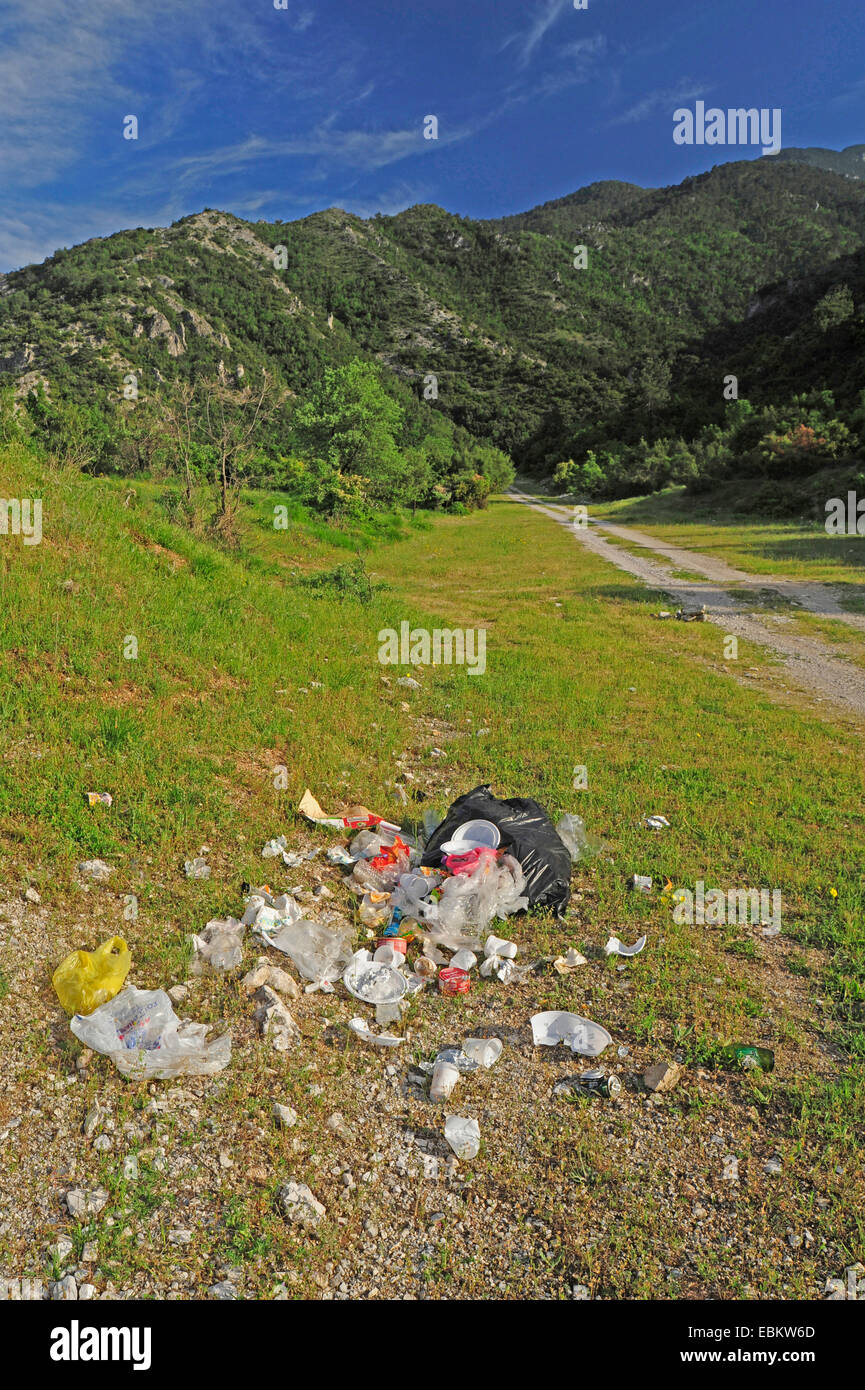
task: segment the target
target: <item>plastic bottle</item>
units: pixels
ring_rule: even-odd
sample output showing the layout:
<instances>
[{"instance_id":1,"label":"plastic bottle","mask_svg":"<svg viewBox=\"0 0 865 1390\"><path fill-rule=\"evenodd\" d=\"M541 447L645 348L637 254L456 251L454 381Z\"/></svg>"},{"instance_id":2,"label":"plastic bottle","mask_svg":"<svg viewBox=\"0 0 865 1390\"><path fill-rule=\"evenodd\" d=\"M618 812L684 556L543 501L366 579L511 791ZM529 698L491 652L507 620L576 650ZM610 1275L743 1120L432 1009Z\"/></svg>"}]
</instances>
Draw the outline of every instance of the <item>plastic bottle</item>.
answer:
<instances>
[{"instance_id":1,"label":"plastic bottle","mask_svg":"<svg viewBox=\"0 0 865 1390\"><path fill-rule=\"evenodd\" d=\"M720 1052L721 1058L726 1062L743 1070L760 1070L768 1072L773 1070L775 1063L774 1052L769 1049L741 1043L724 1046Z\"/></svg>"}]
</instances>

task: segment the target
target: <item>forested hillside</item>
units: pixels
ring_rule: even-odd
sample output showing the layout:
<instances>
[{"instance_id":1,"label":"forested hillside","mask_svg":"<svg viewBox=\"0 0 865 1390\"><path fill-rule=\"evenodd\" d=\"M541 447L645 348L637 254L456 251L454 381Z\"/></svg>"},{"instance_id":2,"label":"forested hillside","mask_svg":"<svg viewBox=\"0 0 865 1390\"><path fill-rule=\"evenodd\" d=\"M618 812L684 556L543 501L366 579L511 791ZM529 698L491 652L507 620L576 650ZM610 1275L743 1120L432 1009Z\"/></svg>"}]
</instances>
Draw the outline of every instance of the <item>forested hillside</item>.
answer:
<instances>
[{"instance_id":1,"label":"forested hillside","mask_svg":"<svg viewBox=\"0 0 865 1390\"><path fill-rule=\"evenodd\" d=\"M35 436L88 468L124 472L177 469L187 502L199 478L220 487L224 511L240 478L280 485L328 514L373 509L395 499L412 506L471 507L509 479L512 463L589 495L625 495L681 480L700 487L747 472L768 479L767 503L784 503L772 480L806 482L826 467L856 466L865 427L859 369L865 337L865 183L806 161L763 159L724 165L665 190L607 181L499 221L471 221L428 204L366 221L334 208L292 223L255 223L208 209L164 229L129 231L58 252L46 262L0 278L0 389L5 388L4 431ZM794 508L808 492L793 487Z\"/></svg>"}]
</instances>

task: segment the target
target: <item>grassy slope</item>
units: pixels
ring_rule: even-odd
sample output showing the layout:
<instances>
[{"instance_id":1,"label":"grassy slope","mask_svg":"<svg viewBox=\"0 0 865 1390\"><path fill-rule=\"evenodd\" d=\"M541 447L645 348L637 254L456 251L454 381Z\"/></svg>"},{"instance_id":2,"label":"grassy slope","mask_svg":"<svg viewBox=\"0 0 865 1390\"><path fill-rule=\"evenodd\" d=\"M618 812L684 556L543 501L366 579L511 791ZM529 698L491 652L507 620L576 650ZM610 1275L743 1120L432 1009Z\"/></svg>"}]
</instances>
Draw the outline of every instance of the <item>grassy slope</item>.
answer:
<instances>
[{"instance_id":1,"label":"grassy slope","mask_svg":"<svg viewBox=\"0 0 865 1390\"><path fill-rule=\"evenodd\" d=\"M17 1060L0 1105L0 1129L17 1103L14 1086L39 1085L46 1070L74 1073L75 1051L50 990L49 971L66 951L122 929L133 947L135 984L154 986L185 978L186 933L240 907L240 881L262 881L261 843L284 830L295 844L315 844L292 811L307 783L325 806L345 799L394 812L398 756L437 805L484 779L505 794L535 795L553 811L578 810L609 852L576 876L576 913L564 927L537 917L513 924L513 934L529 957L649 931L649 948L623 974L597 958L574 980L539 975L515 988L479 982L468 1002L423 997L412 1020L415 1058L484 1023L520 1030L484 1093L495 1102L481 1113L485 1148L455 1198L471 1234L464 1239L450 1210L417 1277L427 1294L560 1293L570 1277L608 1295L817 1296L825 1277L862 1253L862 1170L852 1168L864 1101L858 1073L831 1060L826 1039L860 1059L864 953L862 870L849 848L863 842L861 731L771 703L721 673L720 635L710 627L653 624L654 596L594 558L542 518L506 501L466 520L445 519L372 552L366 563L387 586L370 605L311 597L290 575L342 561L346 550L305 529L269 530L263 501L249 507L245 550L232 559L161 520L146 486L128 509L115 483L42 475L23 453L0 456L0 494L44 497L44 542L35 548L2 537L0 841L6 889L40 888L49 918L34 960L23 962L7 941L0 964L18 1011L5 1012L3 1051ZM330 1221L317 1246L297 1241L273 1212L273 1191L288 1176L309 1183L333 1213L338 1189L315 1156L333 1157L322 1119L334 1108L371 1125L368 1091L390 1058L328 1046L332 1028L356 1012L346 1000L309 996L292 1008L306 1029L303 1057L275 1058L255 1039L250 1006L230 980L199 982L188 1016L233 1022L236 1054L222 1081L186 1084L214 1108L224 1147L249 1161L249 1123L270 1176L257 1193L238 1166L213 1178L202 1223L182 1261L196 1291L208 1285L217 1256L247 1265L250 1293L265 1297L287 1267L303 1290L341 1246L361 1266L362 1218L380 1216L383 1242L424 1220L417 1206L396 1218L385 1193L370 1185L342 1228ZM543 1066L524 1041L531 1012L567 1007L602 1021L632 1051L619 1068L638 1070L679 1047L692 1066L677 1090L649 1115L632 1092L619 1106L550 1104L549 1081L576 1068ZM142 1160L147 1182L131 1193L117 1179L117 1157L90 1153L80 1162L146 1231L143 1247L100 1224L101 1266L125 1287L142 1278L158 1293L179 1257L164 1239L174 1203L192 1200ZM682 885L781 887L785 935L767 944L756 929L675 926L668 898L631 895L625 884L635 870ZM487 675L442 669L422 673L419 692L382 685L375 634L408 618L416 626L487 626ZM472 1190L494 1191L519 1221L538 1214L553 1234L546 1248L518 1261L472 1207ZM697 1074L717 1039L766 1040L779 1054L773 1078ZM122 1120L147 1100L98 1059L83 1086L111 1096ZM273 1097L296 1103L305 1117L291 1146L267 1127ZM4 1237L6 1265L37 1267L47 1228L37 1214L29 1246ZM99 855L117 867L110 888L81 892L74 862ZM213 879L188 884L177 863L210 844ZM441 1128L428 1103L405 1100L400 1122ZM816 1244L784 1263L789 1225L815 1231ZM716 1180L723 1152L738 1153L745 1180L735 1188ZM20 1166L16 1202L27 1212L41 1181ZM110 789L116 800L110 813L86 811L81 792ZM697 1225L684 1190L711 1204L713 1230ZM786 1158L783 1178L766 1180L761 1161L776 1146ZM301 1067L314 1061L326 1098L309 1100ZM662 811L674 827L660 837L640 826L642 815ZM122 893L139 895L139 921L121 923ZM571 790L574 765L588 765L589 791ZM185 1139L193 1155L213 1140L194 1126ZM684 1285L666 1277L693 1250ZM122 657L127 634L138 636L138 661ZM677 1220L669 1222L670 1175L677 1179ZM276 766L288 768L288 790L273 788ZM724 1151L707 1143L714 1129L726 1135ZM332 873L337 903L349 901Z\"/></svg>"}]
</instances>

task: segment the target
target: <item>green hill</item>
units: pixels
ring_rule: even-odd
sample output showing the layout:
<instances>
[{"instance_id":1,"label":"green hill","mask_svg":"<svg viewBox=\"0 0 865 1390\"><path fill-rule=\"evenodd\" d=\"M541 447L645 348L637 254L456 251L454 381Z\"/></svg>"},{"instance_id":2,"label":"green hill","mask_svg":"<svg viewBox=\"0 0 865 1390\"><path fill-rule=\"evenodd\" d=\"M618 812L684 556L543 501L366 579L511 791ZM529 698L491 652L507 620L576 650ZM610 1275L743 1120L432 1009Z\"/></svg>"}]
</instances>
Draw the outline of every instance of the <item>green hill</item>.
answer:
<instances>
[{"instance_id":1,"label":"green hill","mask_svg":"<svg viewBox=\"0 0 865 1390\"><path fill-rule=\"evenodd\" d=\"M277 429L261 437L263 471L279 477L273 458L303 449L292 428L292 409L314 393L326 370L373 363L404 416L399 446L407 450L432 437L446 442L424 456L436 477L473 440L498 447L524 469L547 473L561 460L607 451L605 487L625 492L702 472L692 444L705 427L724 425L723 377L734 371L752 407L799 411L792 399L820 388L837 394L831 405L859 448L858 397L848 359L863 334L857 254L865 243L865 184L836 172L781 157L725 165L666 189L603 181L523 214L477 222L427 204L367 221L333 208L292 223L250 223L210 209L163 229L137 229L58 252L45 263L6 275L0 283L0 380L22 397L33 390L130 419L138 407L122 400L128 374L136 376L139 405L201 378L252 383L266 370L288 402ZM846 283L853 299L839 338L813 319L815 303ZM637 456L641 440L659 444L663 466ZM586 246L586 268L574 264L578 246Z\"/></svg>"}]
</instances>

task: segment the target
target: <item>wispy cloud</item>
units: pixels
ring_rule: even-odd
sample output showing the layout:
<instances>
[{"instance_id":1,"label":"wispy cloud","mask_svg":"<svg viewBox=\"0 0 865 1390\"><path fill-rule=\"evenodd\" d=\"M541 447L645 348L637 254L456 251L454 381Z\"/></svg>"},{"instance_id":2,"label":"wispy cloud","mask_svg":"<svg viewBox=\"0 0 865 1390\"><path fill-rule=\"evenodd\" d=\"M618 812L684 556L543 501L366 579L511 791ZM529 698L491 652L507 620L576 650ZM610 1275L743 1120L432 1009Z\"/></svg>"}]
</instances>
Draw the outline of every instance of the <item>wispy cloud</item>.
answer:
<instances>
[{"instance_id":1,"label":"wispy cloud","mask_svg":"<svg viewBox=\"0 0 865 1390\"><path fill-rule=\"evenodd\" d=\"M520 68L527 67L546 35L567 9L573 10L572 0L534 0L534 16L526 27L509 35L501 45L502 51L509 47L514 47L517 54L517 63Z\"/></svg>"},{"instance_id":2,"label":"wispy cloud","mask_svg":"<svg viewBox=\"0 0 865 1390\"><path fill-rule=\"evenodd\" d=\"M634 123L643 120L656 113L669 109L671 118L674 108L685 102L699 98L711 91L712 87L704 82L694 82L683 78L676 86L659 89L649 92L639 101L612 119L610 124L615 125Z\"/></svg>"},{"instance_id":3,"label":"wispy cloud","mask_svg":"<svg viewBox=\"0 0 865 1390\"><path fill-rule=\"evenodd\" d=\"M433 152L437 149L466 140L491 118L489 114L480 120L449 128L444 125L437 140L424 140L422 124L395 130L334 129L327 120L310 132L282 139L253 135L236 143L172 161L170 171L181 185L196 186L215 174L224 175L290 159L325 159L330 167L348 166L365 172L374 171L413 155Z\"/></svg>"}]
</instances>

